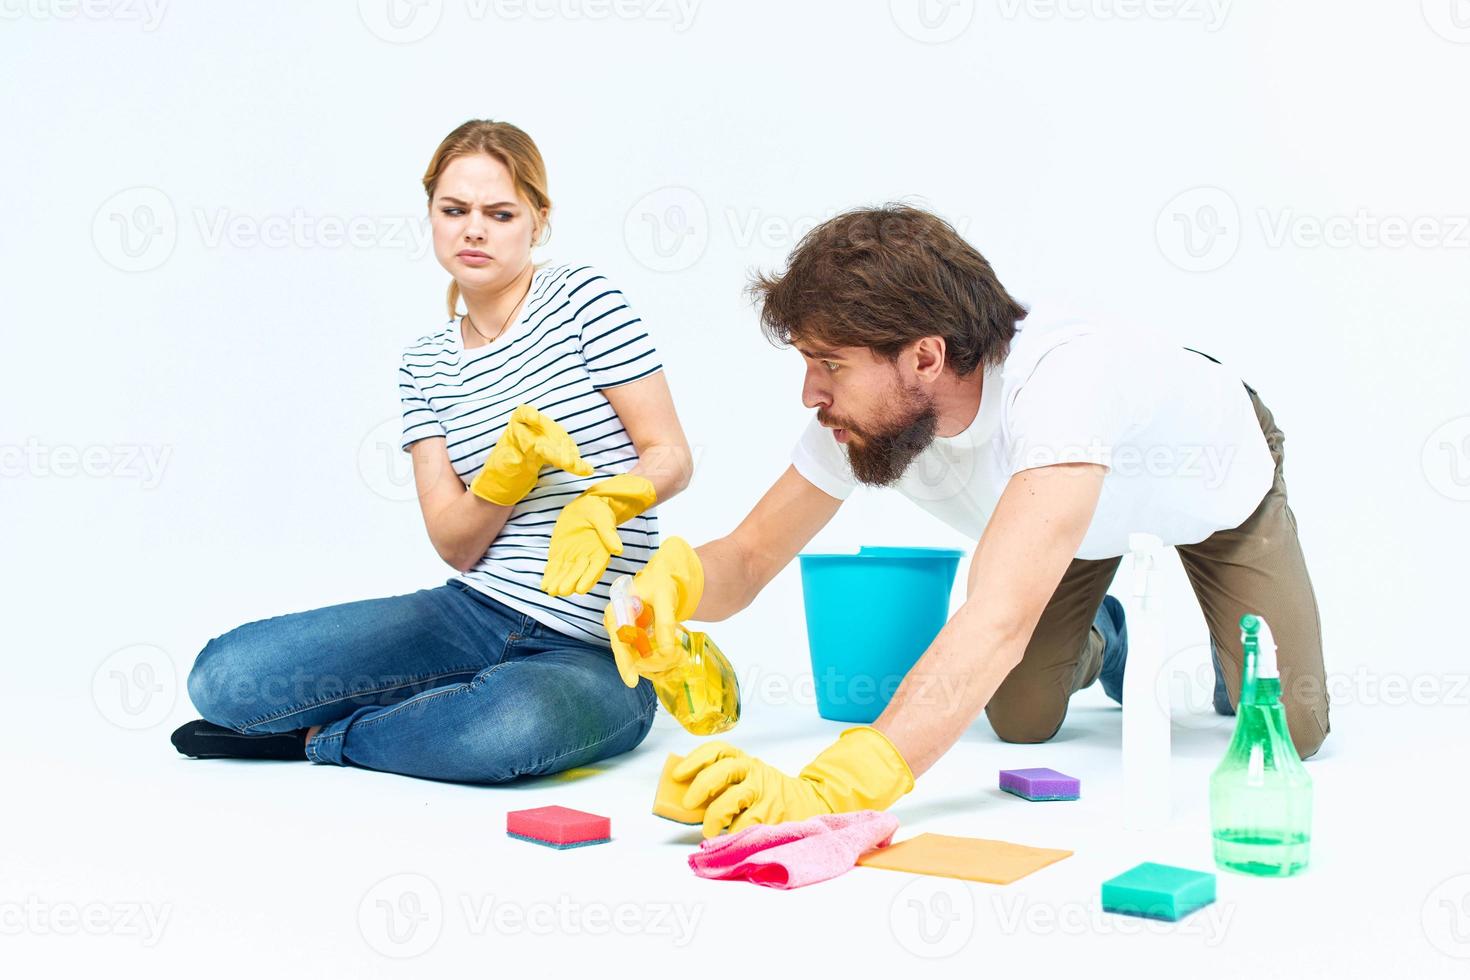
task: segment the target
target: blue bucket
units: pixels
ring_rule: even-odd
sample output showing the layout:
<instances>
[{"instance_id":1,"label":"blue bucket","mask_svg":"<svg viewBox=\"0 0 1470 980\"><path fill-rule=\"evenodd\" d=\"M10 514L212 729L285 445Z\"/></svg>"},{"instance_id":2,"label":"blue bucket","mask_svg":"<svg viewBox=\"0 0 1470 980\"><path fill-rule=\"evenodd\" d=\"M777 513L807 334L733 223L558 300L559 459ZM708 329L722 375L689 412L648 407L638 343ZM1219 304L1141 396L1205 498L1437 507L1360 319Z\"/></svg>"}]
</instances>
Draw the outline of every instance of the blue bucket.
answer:
<instances>
[{"instance_id":1,"label":"blue bucket","mask_svg":"<svg viewBox=\"0 0 1470 980\"><path fill-rule=\"evenodd\" d=\"M950 595L962 551L955 549L863 546L857 554L800 554L804 604L819 716L840 722L871 723L882 713L906 673L931 644L948 619Z\"/></svg>"}]
</instances>

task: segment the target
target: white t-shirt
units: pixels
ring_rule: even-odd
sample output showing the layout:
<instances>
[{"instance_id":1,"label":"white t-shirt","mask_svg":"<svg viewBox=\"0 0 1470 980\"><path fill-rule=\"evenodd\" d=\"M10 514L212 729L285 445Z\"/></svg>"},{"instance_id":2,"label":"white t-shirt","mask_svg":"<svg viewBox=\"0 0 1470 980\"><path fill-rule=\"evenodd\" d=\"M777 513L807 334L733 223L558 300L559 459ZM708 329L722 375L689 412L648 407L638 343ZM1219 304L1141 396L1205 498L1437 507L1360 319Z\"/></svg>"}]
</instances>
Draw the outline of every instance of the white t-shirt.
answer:
<instances>
[{"instance_id":1,"label":"white t-shirt","mask_svg":"<svg viewBox=\"0 0 1470 980\"><path fill-rule=\"evenodd\" d=\"M1097 510L1075 557L1095 560L1127 554L1130 532L1152 532L1168 545L1195 544L1218 530L1237 527L1251 515L1273 483L1274 463L1242 379L1227 367L1157 336L1031 312L1020 324L1005 362L984 372L980 405L973 423L957 436L938 438L917 457L893 488L959 532L978 540L1009 478L1021 470L1066 462L1094 462L1107 466ZM833 497L844 499L857 487L843 447L814 417L793 451L792 463L807 480Z\"/></svg>"}]
</instances>

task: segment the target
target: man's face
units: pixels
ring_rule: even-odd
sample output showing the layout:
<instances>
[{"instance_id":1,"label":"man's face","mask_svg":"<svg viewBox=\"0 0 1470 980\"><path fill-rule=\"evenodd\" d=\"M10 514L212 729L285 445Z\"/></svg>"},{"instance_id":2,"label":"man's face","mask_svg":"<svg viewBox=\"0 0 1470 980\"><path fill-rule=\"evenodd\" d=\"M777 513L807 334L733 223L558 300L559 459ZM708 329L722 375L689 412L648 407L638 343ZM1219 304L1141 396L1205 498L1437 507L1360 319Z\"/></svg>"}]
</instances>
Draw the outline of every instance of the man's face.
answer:
<instances>
[{"instance_id":1,"label":"man's face","mask_svg":"<svg viewBox=\"0 0 1470 980\"><path fill-rule=\"evenodd\" d=\"M834 430L834 436L845 448L855 478L866 485L885 486L898 481L913 460L934 440L938 419L933 400L916 381L903 378L900 366L866 348L839 348L831 350L796 345L806 363L802 403L817 410L819 423Z\"/></svg>"}]
</instances>

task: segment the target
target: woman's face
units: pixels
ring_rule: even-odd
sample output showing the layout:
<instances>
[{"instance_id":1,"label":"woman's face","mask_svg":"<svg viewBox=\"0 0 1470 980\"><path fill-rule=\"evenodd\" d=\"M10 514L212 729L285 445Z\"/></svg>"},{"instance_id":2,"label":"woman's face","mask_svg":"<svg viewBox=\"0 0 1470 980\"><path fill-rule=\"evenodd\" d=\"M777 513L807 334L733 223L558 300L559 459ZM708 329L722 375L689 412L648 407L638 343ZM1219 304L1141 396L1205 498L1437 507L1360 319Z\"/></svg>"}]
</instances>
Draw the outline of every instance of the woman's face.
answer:
<instances>
[{"instance_id":1,"label":"woman's face","mask_svg":"<svg viewBox=\"0 0 1470 980\"><path fill-rule=\"evenodd\" d=\"M467 293L506 287L529 263L532 242L539 234L544 215L538 214L516 190L508 169L497 159L487 154L459 156L448 164L441 175L429 208L436 258Z\"/></svg>"}]
</instances>

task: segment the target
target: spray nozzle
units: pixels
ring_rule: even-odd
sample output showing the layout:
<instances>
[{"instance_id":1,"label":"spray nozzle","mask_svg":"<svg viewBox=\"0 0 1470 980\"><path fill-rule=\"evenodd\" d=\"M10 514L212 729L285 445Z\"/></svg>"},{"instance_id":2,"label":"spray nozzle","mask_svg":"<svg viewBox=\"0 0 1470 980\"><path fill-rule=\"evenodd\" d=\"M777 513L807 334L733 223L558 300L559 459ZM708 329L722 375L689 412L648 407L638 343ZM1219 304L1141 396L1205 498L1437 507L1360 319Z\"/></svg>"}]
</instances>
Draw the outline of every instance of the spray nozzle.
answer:
<instances>
[{"instance_id":1,"label":"spray nozzle","mask_svg":"<svg viewBox=\"0 0 1470 980\"><path fill-rule=\"evenodd\" d=\"M1154 593L1154 575L1157 571L1159 553L1163 546L1162 540L1158 536L1143 532L1137 532L1129 534L1129 547L1133 560L1133 596L1138 597L1152 597Z\"/></svg>"},{"instance_id":2,"label":"spray nozzle","mask_svg":"<svg viewBox=\"0 0 1470 980\"><path fill-rule=\"evenodd\" d=\"M610 589L610 599L617 628L617 635L620 640L636 649L642 657L649 656L653 650L646 630L653 616L639 598L631 593L631 576L623 575L615 579Z\"/></svg>"},{"instance_id":3,"label":"spray nozzle","mask_svg":"<svg viewBox=\"0 0 1470 980\"><path fill-rule=\"evenodd\" d=\"M1279 678L1276 643L1268 625L1263 618L1255 614L1247 614L1241 618L1242 646L1247 651L1254 648L1256 654L1254 677L1259 678Z\"/></svg>"}]
</instances>

